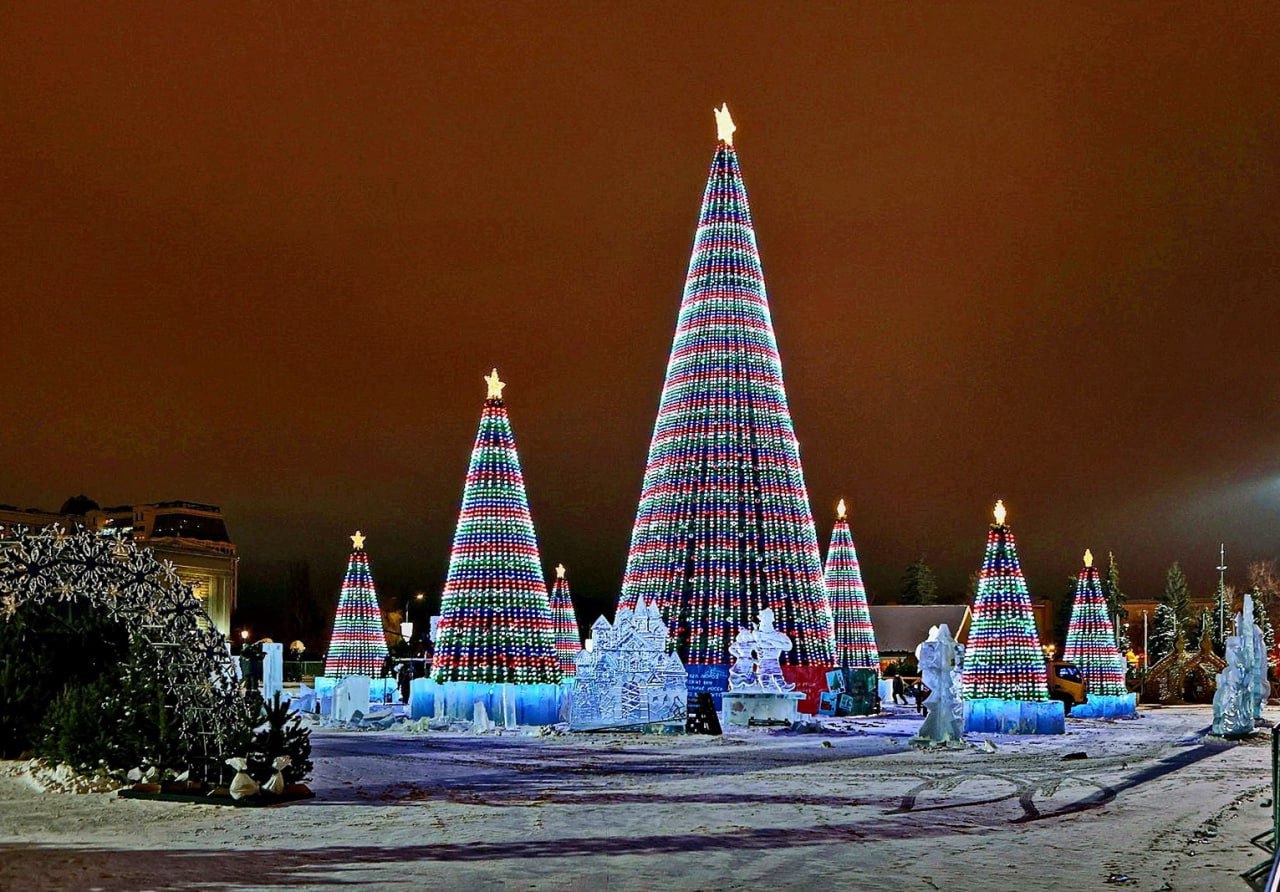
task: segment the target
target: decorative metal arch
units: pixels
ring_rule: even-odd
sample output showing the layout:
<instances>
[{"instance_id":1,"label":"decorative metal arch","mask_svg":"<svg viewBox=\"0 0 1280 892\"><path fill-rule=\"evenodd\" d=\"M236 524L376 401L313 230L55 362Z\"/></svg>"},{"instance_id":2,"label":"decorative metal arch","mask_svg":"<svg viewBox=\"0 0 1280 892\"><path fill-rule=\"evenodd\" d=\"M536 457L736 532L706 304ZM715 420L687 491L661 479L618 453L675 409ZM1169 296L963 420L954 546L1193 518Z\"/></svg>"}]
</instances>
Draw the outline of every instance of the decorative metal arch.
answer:
<instances>
[{"instance_id":1,"label":"decorative metal arch","mask_svg":"<svg viewBox=\"0 0 1280 892\"><path fill-rule=\"evenodd\" d=\"M152 551L113 531L65 530L55 524L34 532L23 526L0 527L0 620L9 621L24 605L79 601L98 609L151 646L155 655L155 676L162 682L183 739L189 742L191 777L214 781L223 774L223 762L246 727L249 718L225 639L214 627L203 606L169 562L159 562Z\"/></svg>"}]
</instances>

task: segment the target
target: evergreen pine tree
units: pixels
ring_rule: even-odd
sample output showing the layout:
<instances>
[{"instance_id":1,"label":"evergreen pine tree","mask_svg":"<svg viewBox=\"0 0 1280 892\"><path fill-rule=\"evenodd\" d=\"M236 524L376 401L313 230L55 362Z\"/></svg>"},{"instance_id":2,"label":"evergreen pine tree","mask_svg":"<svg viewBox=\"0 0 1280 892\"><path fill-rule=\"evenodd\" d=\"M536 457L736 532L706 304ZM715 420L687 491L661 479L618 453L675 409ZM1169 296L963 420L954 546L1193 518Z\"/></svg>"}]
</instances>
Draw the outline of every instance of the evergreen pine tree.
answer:
<instances>
[{"instance_id":1,"label":"evergreen pine tree","mask_svg":"<svg viewBox=\"0 0 1280 892\"><path fill-rule=\"evenodd\" d=\"M920 556L908 566L903 578L900 596L900 603L907 605L931 605L937 603L937 585L936 578L932 570L925 561L924 556Z\"/></svg>"},{"instance_id":2,"label":"evergreen pine tree","mask_svg":"<svg viewBox=\"0 0 1280 892\"><path fill-rule=\"evenodd\" d=\"M555 645L555 630L520 463L496 368L486 380L489 387L470 461L444 589L433 664L433 677L439 684L453 681L526 684L557 683L562 679Z\"/></svg>"},{"instance_id":3,"label":"evergreen pine tree","mask_svg":"<svg viewBox=\"0 0 1280 892\"><path fill-rule=\"evenodd\" d=\"M782 657L785 664L803 667L831 666L835 660L832 616L825 592L822 564L796 436L789 409L747 194L733 143L734 126L725 107L716 111L719 139L709 172L632 535L618 608L634 609L639 596L658 606L680 657L688 666L727 664L729 644L740 629L756 623L760 609L773 608L777 628L791 638L794 647Z\"/></svg>"},{"instance_id":4,"label":"evergreen pine tree","mask_svg":"<svg viewBox=\"0 0 1280 892\"><path fill-rule=\"evenodd\" d=\"M1167 603L1162 602L1157 604L1148 637L1148 664L1153 665L1173 651L1181 626L1174 611Z\"/></svg>"},{"instance_id":5,"label":"evergreen pine tree","mask_svg":"<svg viewBox=\"0 0 1280 892\"><path fill-rule=\"evenodd\" d=\"M846 516L845 502L841 500L838 505L836 522L833 529L824 572L827 595L832 610L835 626L837 665L848 668L879 669L879 656L857 555Z\"/></svg>"},{"instance_id":6,"label":"evergreen pine tree","mask_svg":"<svg viewBox=\"0 0 1280 892\"><path fill-rule=\"evenodd\" d=\"M965 699L1000 699L1018 701L1048 701L1047 673L1028 592L1011 531L1005 523L1005 508L999 500L995 509L995 523L990 527L977 595L972 610L972 617L963 669L962 680Z\"/></svg>"},{"instance_id":7,"label":"evergreen pine tree","mask_svg":"<svg viewBox=\"0 0 1280 892\"><path fill-rule=\"evenodd\" d=\"M1209 618L1212 645L1215 653L1221 656L1225 656L1225 639L1231 635L1233 627L1233 619L1235 611L1236 592L1233 586L1229 584L1219 585L1216 591L1213 607L1210 613Z\"/></svg>"},{"instance_id":8,"label":"evergreen pine tree","mask_svg":"<svg viewBox=\"0 0 1280 892\"><path fill-rule=\"evenodd\" d=\"M550 603L555 629L557 654L562 675L567 678L572 676L577 672L575 659L582 647L582 643L564 565L560 564L556 568L556 578L550 597Z\"/></svg>"},{"instance_id":9,"label":"evergreen pine tree","mask_svg":"<svg viewBox=\"0 0 1280 892\"><path fill-rule=\"evenodd\" d=\"M1093 566L1092 552L1085 550L1084 565L1077 579L1063 655L1063 659L1078 666L1088 686L1089 694L1103 696L1121 696L1127 693L1125 682L1126 668L1124 659L1117 649L1109 610L1098 571Z\"/></svg>"},{"instance_id":10,"label":"evergreen pine tree","mask_svg":"<svg viewBox=\"0 0 1280 892\"><path fill-rule=\"evenodd\" d=\"M364 548L365 537L358 530L351 538L353 546L340 594L331 638L325 661L325 676L337 678L358 674L376 677L380 673L388 652L382 614L380 609L367 554Z\"/></svg>"},{"instance_id":11,"label":"evergreen pine tree","mask_svg":"<svg viewBox=\"0 0 1280 892\"><path fill-rule=\"evenodd\" d=\"M1178 626L1188 637L1192 632L1191 600L1187 580L1178 563L1174 562L1167 571L1166 586L1161 598L1161 603L1167 606ZM1157 611L1157 621L1159 616Z\"/></svg>"},{"instance_id":12,"label":"evergreen pine tree","mask_svg":"<svg viewBox=\"0 0 1280 892\"><path fill-rule=\"evenodd\" d=\"M1125 605L1127 600L1120 585L1118 566L1114 553L1108 551L1108 565L1102 585L1107 604L1108 611L1115 628L1118 649L1122 655L1127 653L1132 647L1128 629L1128 611Z\"/></svg>"}]
</instances>

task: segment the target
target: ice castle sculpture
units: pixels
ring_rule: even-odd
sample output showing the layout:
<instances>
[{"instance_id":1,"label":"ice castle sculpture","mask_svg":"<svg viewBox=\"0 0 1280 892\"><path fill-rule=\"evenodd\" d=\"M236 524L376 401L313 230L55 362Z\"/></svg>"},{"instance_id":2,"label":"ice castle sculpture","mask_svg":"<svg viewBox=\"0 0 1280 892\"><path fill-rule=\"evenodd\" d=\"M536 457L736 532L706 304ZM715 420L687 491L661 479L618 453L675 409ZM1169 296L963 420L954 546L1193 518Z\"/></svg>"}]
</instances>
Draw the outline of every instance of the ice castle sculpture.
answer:
<instances>
[{"instance_id":1,"label":"ice castle sculpture","mask_svg":"<svg viewBox=\"0 0 1280 892\"><path fill-rule=\"evenodd\" d=\"M1214 716L1212 734L1229 737L1242 736L1252 733L1269 694L1270 686L1266 679L1267 667L1267 654L1262 632L1255 622L1252 596L1245 594L1242 611L1235 616L1235 633L1226 640L1226 667L1217 677L1217 688L1213 702Z\"/></svg>"},{"instance_id":2,"label":"ice castle sculpture","mask_svg":"<svg viewBox=\"0 0 1280 892\"><path fill-rule=\"evenodd\" d=\"M687 710L687 671L677 654L667 652L668 629L657 606L640 597L634 609L620 608L612 625L602 615L592 626L591 649L580 650L576 656L570 720L570 730L590 730L599 728L673 722L684 723Z\"/></svg>"},{"instance_id":3,"label":"ice castle sculpture","mask_svg":"<svg viewBox=\"0 0 1280 892\"><path fill-rule=\"evenodd\" d=\"M917 734L910 742L916 746L939 746L963 742L964 716L961 675L963 663L964 647L953 640L947 624L931 627L928 639L917 647L915 652L925 686L931 691L925 701L928 713Z\"/></svg>"}]
</instances>

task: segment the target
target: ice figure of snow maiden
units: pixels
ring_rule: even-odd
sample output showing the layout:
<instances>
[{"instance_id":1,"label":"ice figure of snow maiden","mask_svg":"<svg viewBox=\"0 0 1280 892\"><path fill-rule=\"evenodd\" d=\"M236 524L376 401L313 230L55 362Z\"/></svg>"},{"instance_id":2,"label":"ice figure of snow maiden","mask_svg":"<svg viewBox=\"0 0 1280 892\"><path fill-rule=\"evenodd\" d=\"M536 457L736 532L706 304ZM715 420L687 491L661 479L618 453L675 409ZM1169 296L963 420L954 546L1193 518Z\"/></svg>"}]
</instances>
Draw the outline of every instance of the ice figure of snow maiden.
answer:
<instances>
[{"instance_id":1,"label":"ice figure of snow maiden","mask_svg":"<svg viewBox=\"0 0 1280 892\"><path fill-rule=\"evenodd\" d=\"M964 648L953 639L947 624L931 627L929 638L917 647L916 655L924 683L930 692L925 702L928 712L919 732L910 742L917 746L945 745L963 742L964 718L961 678Z\"/></svg>"}]
</instances>

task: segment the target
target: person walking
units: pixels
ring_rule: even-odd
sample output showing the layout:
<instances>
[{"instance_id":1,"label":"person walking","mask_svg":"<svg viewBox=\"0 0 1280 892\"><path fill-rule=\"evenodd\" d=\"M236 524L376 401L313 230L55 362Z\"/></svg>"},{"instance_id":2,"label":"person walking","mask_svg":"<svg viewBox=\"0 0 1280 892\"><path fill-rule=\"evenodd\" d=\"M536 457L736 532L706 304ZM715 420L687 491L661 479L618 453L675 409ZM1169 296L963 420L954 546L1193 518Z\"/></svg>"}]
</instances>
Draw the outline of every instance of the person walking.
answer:
<instances>
[{"instance_id":1,"label":"person walking","mask_svg":"<svg viewBox=\"0 0 1280 892\"><path fill-rule=\"evenodd\" d=\"M905 688L904 681L901 675L894 675L892 683L892 697L894 705L909 705L905 695Z\"/></svg>"},{"instance_id":2,"label":"person walking","mask_svg":"<svg viewBox=\"0 0 1280 892\"><path fill-rule=\"evenodd\" d=\"M917 711L919 714L927 716L927 707L923 704L930 690L921 681L916 681L912 687L912 694L914 698Z\"/></svg>"}]
</instances>

